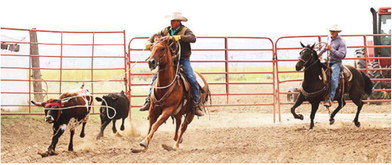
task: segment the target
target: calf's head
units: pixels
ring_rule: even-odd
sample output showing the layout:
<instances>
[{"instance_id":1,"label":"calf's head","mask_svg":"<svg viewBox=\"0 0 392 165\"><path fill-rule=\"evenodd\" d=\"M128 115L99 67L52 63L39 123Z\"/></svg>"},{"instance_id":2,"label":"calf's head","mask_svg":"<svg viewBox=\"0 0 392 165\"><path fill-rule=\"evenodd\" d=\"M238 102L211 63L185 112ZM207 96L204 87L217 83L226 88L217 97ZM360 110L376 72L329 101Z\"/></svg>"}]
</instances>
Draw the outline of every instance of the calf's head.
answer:
<instances>
[{"instance_id":1,"label":"calf's head","mask_svg":"<svg viewBox=\"0 0 392 165\"><path fill-rule=\"evenodd\" d=\"M107 111L107 107L105 106L116 107L117 103L118 97L116 97L112 94L108 95L106 95L101 98L102 97L98 97L94 98L99 102L102 102L100 110L101 115L105 114L105 116L108 112ZM110 110L109 112L111 112Z\"/></svg>"},{"instance_id":2,"label":"calf's head","mask_svg":"<svg viewBox=\"0 0 392 165\"><path fill-rule=\"evenodd\" d=\"M44 102L39 102L31 101L32 103L33 104L37 106L44 107L45 117L45 121L49 123L52 123L58 120L59 119L62 112L61 108L63 107L64 101L63 101L59 99L50 99Z\"/></svg>"}]
</instances>

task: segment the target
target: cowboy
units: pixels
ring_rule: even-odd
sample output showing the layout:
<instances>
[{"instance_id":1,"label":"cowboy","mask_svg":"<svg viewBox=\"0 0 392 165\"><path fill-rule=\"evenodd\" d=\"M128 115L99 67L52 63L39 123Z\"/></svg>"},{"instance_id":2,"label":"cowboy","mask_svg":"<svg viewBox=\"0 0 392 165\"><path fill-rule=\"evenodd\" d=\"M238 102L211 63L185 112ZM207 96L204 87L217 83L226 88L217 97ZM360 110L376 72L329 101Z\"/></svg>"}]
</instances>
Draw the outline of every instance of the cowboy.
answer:
<instances>
[{"instance_id":1,"label":"cowboy","mask_svg":"<svg viewBox=\"0 0 392 165\"><path fill-rule=\"evenodd\" d=\"M336 90L338 87L340 71L342 63L342 59L344 59L346 55L347 49L344 39L339 36L339 33L342 31L336 23L335 25L328 29L330 31L330 35L327 39L327 43L326 47L322 49L318 55L320 57L324 52L329 51L328 55L330 67L332 72L331 75L331 85L329 98L328 95L324 105L327 107L331 107L331 103L335 96L336 92Z\"/></svg>"},{"instance_id":2,"label":"cowboy","mask_svg":"<svg viewBox=\"0 0 392 165\"><path fill-rule=\"evenodd\" d=\"M200 87L197 82L195 75L190 63L191 47L190 43L196 43L196 38L192 31L181 23L189 20L179 12L175 12L165 17L169 19L171 25L165 28L159 32L151 36L148 40L146 44L146 49L150 51L155 36L164 36L168 37L172 40L178 41L180 44L181 50L180 60L179 62L183 69L186 77L190 84L194 99L194 104L195 106L194 111L195 115L200 116L204 115L202 110L201 110L199 105L200 101ZM149 93L144 106L139 109L141 111L145 111L149 109L150 104L149 99L152 89L150 89ZM155 74L151 81L154 82L157 77Z\"/></svg>"}]
</instances>

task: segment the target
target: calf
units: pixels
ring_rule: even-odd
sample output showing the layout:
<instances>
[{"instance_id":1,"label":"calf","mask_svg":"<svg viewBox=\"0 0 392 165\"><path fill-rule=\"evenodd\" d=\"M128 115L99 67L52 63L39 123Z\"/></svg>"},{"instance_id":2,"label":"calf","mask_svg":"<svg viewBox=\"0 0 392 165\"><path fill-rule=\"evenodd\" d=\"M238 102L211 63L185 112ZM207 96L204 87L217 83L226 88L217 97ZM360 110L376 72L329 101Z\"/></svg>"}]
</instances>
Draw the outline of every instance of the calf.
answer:
<instances>
[{"instance_id":1,"label":"calf","mask_svg":"<svg viewBox=\"0 0 392 165\"><path fill-rule=\"evenodd\" d=\"M39 102L31 101L34 105L44 107L45 115L45 121L53 125L53 134L51 143L48 148L46 152L39 154L43 157L51 155L58 155L55 151L56 146L60 137L69 126L70 131L70 141L68 147L68 151L73 151L73 138L75 131L75 127L82 123L82 128L80 137L84 138L85 134L84 130L86 125L92 102L92 97L88 90L83 89L84 84L79 89L67 92L60 95L59 99L50 99L44 102Z\"/></svg>"},{"instance_id":2,"label":"calf","mask_svg":"<svg viewBox=\"0 0 392 165\"><path fill-rule=\"evenodd\" d=\"M112 121L113 121L113 125L112 129L113 133L117 132L116 126L115 124L117 119L122 119L122 123L120 129L121 130L123 131L125 129L124 124L124 119L128 117L130 102L126 95L125 95L123 91L119 92L121 93L114 93L103 96L102 98L98 97L94 98L99 102L102 102L102 106L101 106L100 110L101 128L97 138L98 139L104 136L104 131L107 125Z\"/></svg>"}]
</instances>

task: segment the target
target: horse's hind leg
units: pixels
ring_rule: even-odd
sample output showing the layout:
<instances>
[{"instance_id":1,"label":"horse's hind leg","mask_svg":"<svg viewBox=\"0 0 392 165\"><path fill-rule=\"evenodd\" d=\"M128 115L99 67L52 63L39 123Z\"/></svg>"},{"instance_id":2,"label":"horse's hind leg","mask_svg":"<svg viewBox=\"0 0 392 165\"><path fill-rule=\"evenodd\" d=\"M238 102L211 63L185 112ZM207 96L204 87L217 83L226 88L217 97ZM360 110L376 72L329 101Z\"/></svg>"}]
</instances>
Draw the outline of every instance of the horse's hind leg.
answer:
<instances>
[{"instance_id":1,"label":"horse's hind leg","mask_svg":"<svg viewBox=\"0 0 392 165\"><path fill-rule=\"evenodd\" d=\"M180 143L182 143L183 139L182 137L186 130L188 126L192 121L194 117L194 114L190 112L188 112L185 117L184 121L181 126L180 134L175 144L175 148L179 148Z\"/></svg>"},{"instance_id":2,"label":"horse's hind leg","mask_svg":"<svg viewBox=\"0 0 392 165\"><path fill-rule=\"evenodd\" d=\"M176 117L175 115L176 126L175 131L175 135L173 140L176 141L178 140L178 131L180 127L182 119L181 120L182 116L181 115L177 115Z\"/></svg>"},{"instance_id":3,"label":"horse's hind leg","mask_svg":"<svg viewBox=\"0 0 392 165\"><path fill-rule=\"evenodd\" d=\"M297 119L303 120L304 118L302 114L296 114L295 109L302 104L305 99L305 98L301 93L295 103L291 109L291 112L296 120Z\"/></svg>"},{"instance_id":4,"label":"horse's hind leg","mask_svg":"<svg viewBox=\"0 0 392 165\"><path fill-rule=\"evenodd\" d=\"M354 124L358 127L360 127L360 122L358 121L359 115L363 105L364 104L360 98L361 97L357 97L357 98L351 100L357 105L357 110L356 115L353 122L354 122Z\"/></svg>"},{"instance_id":5,"label":"horse's hind leg","mask_svg":"<svg viewBox=\"0 0 392 165\"><path fill-rule=\"evenodd\" d=\"M346 103L344 99L338 99L338 107L331 113L329 121L330 121L330 125L334 124L335 120L334 119L335 115L344 107Z\"/></svg>"}]
</instances>

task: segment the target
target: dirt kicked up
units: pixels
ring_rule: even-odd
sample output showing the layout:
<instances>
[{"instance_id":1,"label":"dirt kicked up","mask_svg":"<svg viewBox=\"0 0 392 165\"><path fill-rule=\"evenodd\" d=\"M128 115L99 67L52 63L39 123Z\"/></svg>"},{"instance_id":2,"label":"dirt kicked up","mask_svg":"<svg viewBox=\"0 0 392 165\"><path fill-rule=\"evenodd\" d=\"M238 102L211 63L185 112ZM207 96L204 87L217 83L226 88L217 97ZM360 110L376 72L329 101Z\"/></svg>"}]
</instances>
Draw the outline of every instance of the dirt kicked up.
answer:
<instances>
[{"instance_id":1,"label":"dirt kicked up","mask_svg":"<svg viewBox=\"0 0 392 165\"><path fill-rule=\"evenodd\" d=\"M126 131L112 134L110 127L105 131L105 137L99 140L95 139L99 131L99 124L98 119L91 119L86 126L86 138L78 137L81 128L77 128L74 139L74 152L67 151L69 139L69 131L66 131L60 139L56 149L57 155L42 158L38 153L46 150L51 140L51 126L40 119L29 117L2 117L1 126L1 163L8 163L391 163L391 114L387 112L383 113L371 113L363 112L360 117L361 127L357 128L352 121L355 114L351 113L337 113L335 125L329 125L327 113L316 114L316 124L314 129L309 132L309 113L303 112L305 120L294 120L291 114L283 113L281 122L273 123L271 114L261 113L254 111L237 110L227 111L217 109L210 111L209 115L193 120L184 136L184 140L179 150L167 150L162 147L166 145L170 146L174 144L174 126L170 119L159 129L152 139L149 150L144 153L132 153L131 149L140 149L139 143L146 134L148 126L147 119L134 120L126 125ZM366 105L366 108L390 108L389 105L382 106Z\"/></svg>"}]
</instances>

